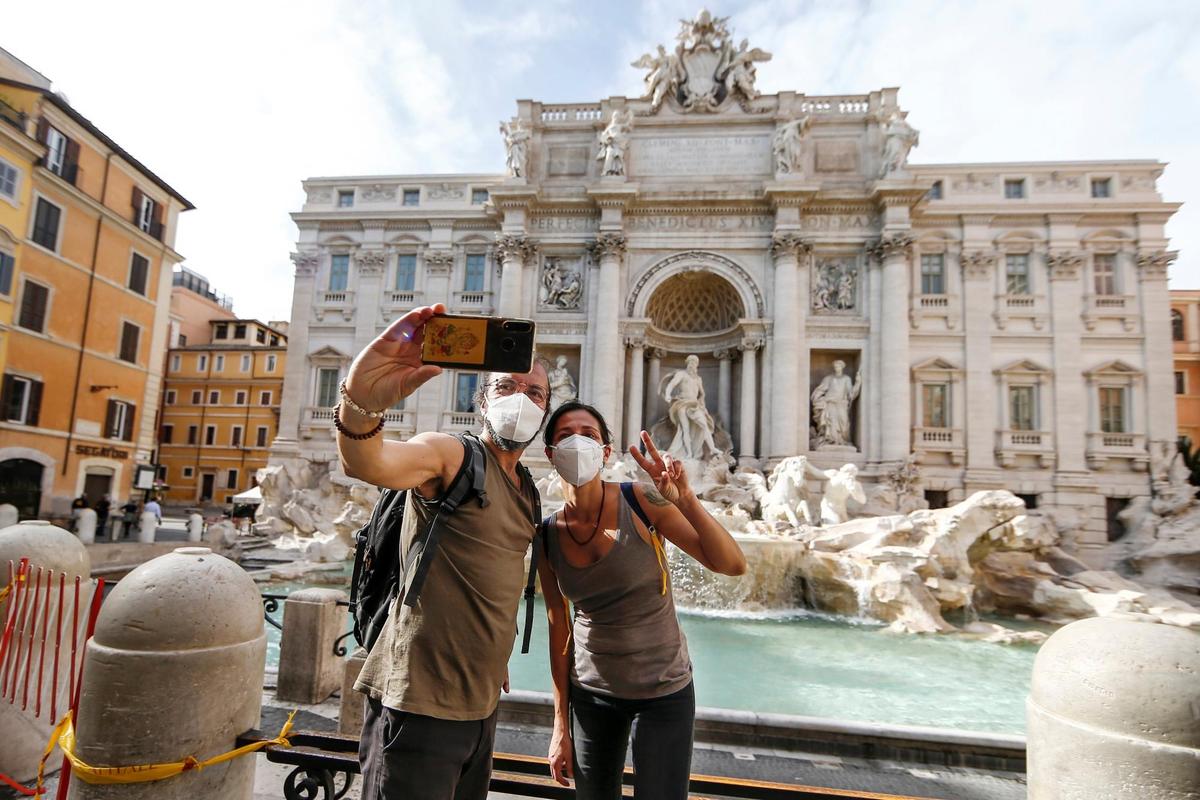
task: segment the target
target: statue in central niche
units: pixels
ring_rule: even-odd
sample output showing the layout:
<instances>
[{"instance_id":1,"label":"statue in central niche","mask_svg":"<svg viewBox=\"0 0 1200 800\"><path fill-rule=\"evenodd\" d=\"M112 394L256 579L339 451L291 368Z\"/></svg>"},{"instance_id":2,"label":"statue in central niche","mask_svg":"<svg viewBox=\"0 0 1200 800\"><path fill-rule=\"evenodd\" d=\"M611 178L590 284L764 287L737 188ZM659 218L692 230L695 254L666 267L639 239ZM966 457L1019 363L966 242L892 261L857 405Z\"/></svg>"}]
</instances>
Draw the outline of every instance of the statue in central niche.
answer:
<instances>
[{"instance_id":1,"label":"statue in central niche","mask_svg":"<svg viewBox=\"0 0 1200 800\"><path fill-rule=\"evenodd\" d=\"M845 362L839 359L833 362L834 373L825 376L811 396L813 414L817 436L814 444L817 449L828 448L855 449L851 440L850 408L862 389L862 371L852 380L845 372Z\"/></svg>"},{"instance_id":2,"label":"statue in central niche","mask_svg":"<svg viewBox=\"0 0 1200 800\"><path fill-rule=\"evenodd\" d=\"M703 460L719 453L713 437L716 427L714 420L706 408L703 382L698 372L699 358L695 355L689 355L685 362L685 367L667 376L662 394L668 405L668 418L675 427L675 434L667 451L682 458Z\"/></svg>"}]
</instances>

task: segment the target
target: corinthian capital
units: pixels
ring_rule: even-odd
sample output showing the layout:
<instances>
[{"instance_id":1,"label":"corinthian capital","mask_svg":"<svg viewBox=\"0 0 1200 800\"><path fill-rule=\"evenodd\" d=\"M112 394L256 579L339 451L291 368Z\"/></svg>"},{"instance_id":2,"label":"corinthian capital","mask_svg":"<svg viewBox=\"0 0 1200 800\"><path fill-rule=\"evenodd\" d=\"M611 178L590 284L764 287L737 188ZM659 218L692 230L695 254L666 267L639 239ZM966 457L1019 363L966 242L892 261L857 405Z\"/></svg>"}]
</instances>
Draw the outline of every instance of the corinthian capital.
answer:
<instances>
[{"instance_id":1,"label":"corinthian capital","mask_svg":"<svg viewBox=\"0 0 1200 800\"><path fill-rule=\"evenodd\" d=\"M290 257L294 264L296 277L312 276L316 273L319 262L319 256L315 253L292 253Z\"/></svg>"},{"instance_id":2,"label":"corinthian capital","mask_svg":"<svg viewBox=\"0 0 1200 800\"><path fill-rule=\"evenodd\" d=\"M622 233L614 232L605 232L599 234L590 247L591 252L594 258L599 261L606 257L622 258L626 250L626 238Z\"/></svg>"},{"instance_id":3,"label":"corinthian capital","mask_svg":"<svg viewBox=\"0 0 1200 800\"><path fill-rule=\"evenodd\" d=\"M383 271L386 259L384 252L380 250L364 250L358 252L355 257L355 263L360 273L367 275L379 274Z\"/></svg>"},{"instance_id":4,"label":"corinthian capital","mask_svg":"<svg viewBox=\"0 0 1200 800\"><path fill-rule=\"evenodd\" d=\"M798 233L786 232L774 232L770 246L772 255L777 258L783 256L792 255L798 258L803 254L811 250L812 246L811 240L801 237Z\"/></svg>"},{"instance_id":5,"label":"corinthian capital","mask_svg":"<svg viewBox=\"0 0 1200 800\"><path fill-rule=\"evenodd\" d=\"M507 261L511 259L525 261L533 257L537 251L537 245L535 241L526 236L509 234L498 237L495 242L495 251L500 261Z\"/></svg>"},{"instance_id":6,"label":"corinthian capital","mask_svg":"<svg viewBox=\"0 0 1200 800\"><path fill-rule=\"evenodd\" d=\"M1136 262L1140 278L1145 279L1166 279L1170 264L1178 257L1178 251L1164 251L1145 252L1137 253Z\"/></svg>"},{"instance_id":7,"label":"corinthian capital","mask_svg":"<svg viewBox=\"0 0 1200 800\"><path fill-rule=\"evenodd\" d=\"M1083 257L1080 253L1072 251L1054 251L1047 254L1046 261L1051 280L1069 280L1078 278L1083 262Z\"/></svg>"},{"instance_id":8,"label":"corinthian capital","mask_svg":"<svg viewBox=\"0 0 1200 800\"><path fill-rule=\"evenodd\" d=\"M961 264L964 275L969 278L989 278L993 275L997 261L997 253L989 251L974 251L969 253L964 253L961 258Z\"/></svg>"},{"instance_id":9,"label":"corinthian capital","mask_svg":"<svg viewBox=\"0 0 1200 800\"><path fill-rule=\"evenodd\" d=\"M439 251L426 251L423 257L423 261L427 270L432 273L448 273L452 266L454 257L452 252L445 250Z\"/></svg>"},{"instance_id":10,"label":"corinthian capital","mask_svg":"<svg viewBox=\"0 0 1200 800\"><path fill-rule=\"evenodd\" d=\"M876 244L870 247L870 253L879 261L895 255L909 255L914 239L908 232L884 233Z\"/></svg>"}]
</instances>

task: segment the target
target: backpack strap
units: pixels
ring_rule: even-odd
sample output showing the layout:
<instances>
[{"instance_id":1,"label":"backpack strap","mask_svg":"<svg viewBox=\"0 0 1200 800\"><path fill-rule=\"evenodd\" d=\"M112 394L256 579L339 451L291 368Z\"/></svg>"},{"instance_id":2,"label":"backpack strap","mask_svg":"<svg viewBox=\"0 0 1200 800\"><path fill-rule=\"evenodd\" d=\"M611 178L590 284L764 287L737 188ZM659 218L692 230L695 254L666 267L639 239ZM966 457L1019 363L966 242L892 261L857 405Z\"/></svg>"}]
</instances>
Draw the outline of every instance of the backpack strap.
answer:
<instances>
[{"instance_id":1,"label":"backpack strap","mask_svg":"<svg viewBox=\"0 0 1200 800\"><path fill-rule=\"evenodd\" d=\"M622 482L619 487L627 503L641 521L651 536L651 543L654 549L662 577L661 594L666 596L668 584L667 560L661 537L658 533L656 528L642 508L635 494L633 482Z\"/></svg>"},{"instance_id":2,"label":"backpack strap","mask_svg":"<svg viewBox=\"0 0 1200 800\"><path fill-rule=\"evenodd\" d=\"M535 584L539 554L539 549L546 546L537 539L544 537L543 527L539 522L541 515L540 496L528 470L522 463L518 462L517 467L523 490L531 504L531 517L535 531L530 553L530 566L524 591L525 607L525 619L521 650L522 655L529 652L534 616Z\"/></svg>"}]
</instances>

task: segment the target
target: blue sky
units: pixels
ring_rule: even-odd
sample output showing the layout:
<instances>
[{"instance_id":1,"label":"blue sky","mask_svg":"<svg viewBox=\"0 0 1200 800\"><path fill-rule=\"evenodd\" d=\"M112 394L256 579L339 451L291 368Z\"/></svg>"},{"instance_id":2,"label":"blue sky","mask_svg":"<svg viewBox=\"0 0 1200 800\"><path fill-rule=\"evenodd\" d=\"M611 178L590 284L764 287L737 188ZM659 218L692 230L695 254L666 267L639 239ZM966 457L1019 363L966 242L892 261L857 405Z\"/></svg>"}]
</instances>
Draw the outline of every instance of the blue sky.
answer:
<instances>
[{"instance_id":1,"label":"blue sky","mask_svg":"<svg viewBox=\"0 0 1200 800\"><path fill-rule=\"evenodd\" d=\"M2 46L46 74L77 108L199 206L182 218L176 247L246 316L277 319L289 316L294 227L287 215L303 202L299 181L308 176L416 172L499 172L504 162L497 121L513 114L515 98L581 103L616 94L640 95L642 75L628 63L658 43L671 43L680 18L695 15L698 0L635 2L317 2L313 0L211 0L205 3L61 0L51 15L35 3L5 8ZM894 85L922 138L913 162L1157 158L1171 163L1159 185L1167 199L1186 203L1168 229L1182 255L1173 269L1172 288L1200 286L1200 2L1021 1L743 2L711 3L713 13L730 16L735 35L775 54L759 68L758 87L765 92L789 89L815 94L859 93Z\"/></svg>"}]
</instances>

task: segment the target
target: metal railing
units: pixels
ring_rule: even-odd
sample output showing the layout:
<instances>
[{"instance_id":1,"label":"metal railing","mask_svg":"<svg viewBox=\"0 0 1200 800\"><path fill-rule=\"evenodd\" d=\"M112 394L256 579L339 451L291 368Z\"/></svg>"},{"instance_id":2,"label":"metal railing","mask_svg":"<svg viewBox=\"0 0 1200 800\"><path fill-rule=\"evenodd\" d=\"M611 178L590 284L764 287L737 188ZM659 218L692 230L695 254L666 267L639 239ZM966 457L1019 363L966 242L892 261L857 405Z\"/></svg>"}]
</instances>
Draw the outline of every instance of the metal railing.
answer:
<instances>
[{"instance_id":1,"label":"metal railing","mask_svg":"<svg viewBox=\"0 0 1200 800\"><path fill-rule=\"evenodd\" d=\"M286 602L288 595L272 593L264 593L261 595L264 611L264 621L281 632L283 631L283 624L271 616L279 610L280 601ZM353 629L336 638L332 647L333 654L338 657L346 657L348 649L343 643L353 635ZM348 601L337 601L335 605L349 609Z\"/></svg>"}]
</instances>

